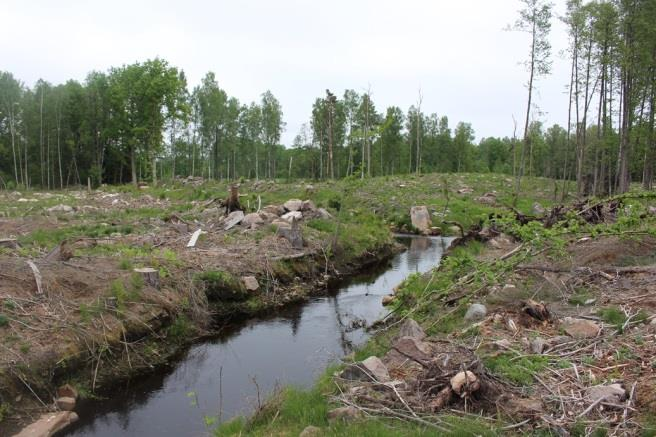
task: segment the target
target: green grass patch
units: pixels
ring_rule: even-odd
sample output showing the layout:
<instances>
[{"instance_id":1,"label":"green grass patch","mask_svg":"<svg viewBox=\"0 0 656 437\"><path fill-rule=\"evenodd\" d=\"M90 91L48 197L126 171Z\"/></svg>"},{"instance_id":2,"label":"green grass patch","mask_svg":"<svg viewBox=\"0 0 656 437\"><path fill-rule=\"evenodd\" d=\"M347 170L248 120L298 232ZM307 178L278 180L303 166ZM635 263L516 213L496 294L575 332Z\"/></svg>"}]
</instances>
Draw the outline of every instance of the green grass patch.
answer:
<instances>
[{"instance_id":1,"label":"green grass patch","mask_svg":"<svg viewBox=\"0 0 656 437\"><path fill-rule=\"evenodd\" d=\"M485 357L483 359L485 366L491 371L511 381L520 385L530 385L534 379L533 374L538 373L545 369L548 364L548 358L543 356L538 356L534 355L518 357L510 353L503 353L498 355Z\"/></svg>"}]
</instances>

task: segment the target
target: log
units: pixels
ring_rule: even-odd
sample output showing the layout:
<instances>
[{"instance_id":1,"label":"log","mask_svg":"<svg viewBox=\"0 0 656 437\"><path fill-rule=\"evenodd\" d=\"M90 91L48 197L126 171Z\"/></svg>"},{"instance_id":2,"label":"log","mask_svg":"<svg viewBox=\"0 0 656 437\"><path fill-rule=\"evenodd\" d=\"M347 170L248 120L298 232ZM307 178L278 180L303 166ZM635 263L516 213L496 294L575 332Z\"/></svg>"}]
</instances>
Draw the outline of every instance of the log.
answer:
<instances>
[{"instance_id":1,"label":"log","mask_svg":"<svg viewBox=\"0 0 656 437\"><path fill-rule=\"evenodd\" d=\"M133 272L140 274L143 279L145 284L159 290L160 283L159 270L153 268L147 267L142 268L135 268Z\"/></svg>"},{"instance_id":2,"label":"log","mask_svg":"<svg viewBox=\"0 0 656 437\"><path fill-rule=\"evenodd\" d=\"M31 269L33 273L35 280L37 288L37 294L42 295L43 293L42 281L42 277L36 265L30 259L26 262Z\"/></svg>"},{"instance_id":3,"label":"log","mask_svg":"<svg viewBox=\"0 0 656 437\"><path fill-rule=\"evenodd\" d=\"M16 239L8 238L0 238L0 247L4 247L12 249L18 249L18 243Z\"/></svg>"},{"instance_id":4,"label":"log","mask_svg":"<svg viewBox=\"0 0 656 437\"><path fill-rule=\"evenodd\" d=\"M200 230L202 229L197 229L192 235L187 245L188 248L194 248L200 235L202 231Z\"/></svg>"}]
</instances>

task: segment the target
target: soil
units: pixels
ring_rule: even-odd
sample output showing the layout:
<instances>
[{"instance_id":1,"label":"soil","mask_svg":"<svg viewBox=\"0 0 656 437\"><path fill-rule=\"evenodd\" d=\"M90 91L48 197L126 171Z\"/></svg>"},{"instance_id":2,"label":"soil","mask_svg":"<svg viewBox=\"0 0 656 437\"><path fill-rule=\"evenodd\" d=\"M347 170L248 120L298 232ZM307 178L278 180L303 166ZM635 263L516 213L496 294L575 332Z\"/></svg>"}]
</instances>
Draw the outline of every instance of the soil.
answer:
<instances>
[{"instance_id":1,"label":"soil","mask_svg":"<svg viewBox=\"0 0 656 437\"><path fill-rule=\"evenodd\" d=\"M173 202L142 194L94 192L34 193L29 197L37 202L18 202L25 197L20 193L8 193L0 202L20 206L8 208L9 217L0 217L0 238L18 238L19 248L1 248L0 254L0 405L4 406L4 420L0 420L0 434L5 435L36 419L44 411L53 411L56 387L68 381L73 382L83 394L90 395L119 379L131 377L170 360L184 347L234 318L253 316L324 291L330 281L391 256L395 247L387 242L362 254L348 254L332 259L325 258L326 235L303 225L305 246L295 250L286 239L278 236L271 221L278 218L269 214L257 228L238 226L224 231L222 209L213 201ZM196 277L203 272L221 272L239 283L242 276L256 276L261 287L242 300L226 302L208 302L204 283ZM50 244L49 236L82 226L89 227L96 236L75 236L66 238L61 246ZM159 287L144 284L132 269L141 266L159 269ZM59 204L75 204L73 212L48 212L49 207ZM186 247L191 235L197 229L204 230L194 248ZM36 265L42 286L40 292L34 272L28 264L29 259ZM45 244L36 239L35 234L46 235ZM306 211L306 218L312 217L317 211Z\"/></svg>"}]
</instances>

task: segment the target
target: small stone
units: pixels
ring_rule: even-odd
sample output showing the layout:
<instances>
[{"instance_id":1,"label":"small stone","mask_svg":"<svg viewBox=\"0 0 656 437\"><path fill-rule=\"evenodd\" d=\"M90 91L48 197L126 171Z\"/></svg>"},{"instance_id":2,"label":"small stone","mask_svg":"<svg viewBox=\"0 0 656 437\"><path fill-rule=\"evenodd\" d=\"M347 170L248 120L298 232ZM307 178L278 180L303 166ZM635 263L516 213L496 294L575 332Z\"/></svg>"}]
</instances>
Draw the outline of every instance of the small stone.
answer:
<instances>
[{"instance_id":1,"label":"small stone","mask_svg":"<svg viewBox=\"0 0 656 437\"><path fill-rule=\"evenodd\" d=\"M61 204L45 209L49 213L69 213L73 212L73 208L68 205Z\"/></svg>"},{"instance_id":2,"label":"small stone","mask_svg":"<svg viewBox=\"0 0 656 437\"><path fill-rule=\"evenodd\" d=\"M282 219L290 223L295 219L296 221L300 220L304 217L303 216L302 212L298 211L291 211L281 216Z\"/></svg>"},{"instance_id":3,"label":"small stone","mask_svg":"<svg viewBox=\"0 0 656 437\"><path fill-rule=\"evenodd\" d=\"M382 305L385 306L392 304L394 301L394 296L392 295L384 295L382 299Z\"/></svg>"},{"instance_id":4,"label":"small stone","mask_svg":"<svg viewBox=\"0 0 656 437\"><path fill-rule=\"evenodd\" d=\"M62 411L70 411L74 410L76 403L76 402L75 398L71 397L61 397L56 400L56 402L57 408Z\"/></svg>"},{"instance_id":5,"label":"small stone","mask_svg":"<svg viewBox=\"0 0 656 437\"><path fill-rule=\"evenodd\" d=\"M508 350L512 348L512 344L510 340L504 338L493 342L494 346L501 350Z\"/></svg>"},{"instance_id":6,"label":"small stone","mask_svg":"<svg viewBox=\"0 0 656 437\"><path fill-rule=\"evenodd\" d=\"M332 219L333 217L326 209L322 208L318 208L317 210L317 214L318 212L320 218L325 219Z\"/></svg>"},{"instance_id":7,"label":"small stone","mask_svg":"<svg viewBox=\"0 0 656 437\"><path fill-rule=\"evenodd\" d=\"M74 387L69 384L65 384L57 389L57 393L58 397L69 397L75 399L79 398L78 397L78 392Z\"/></svg>"},{"instance_id":8,"label":"small stone","mask_svg":"<svg viewBox=\"0 0 656 437\"><path fill-rule=\"evenodd\" d=\"M475 304L470 305L464 317L465 321L475 321L483 319L487 314L487 308L482 304L475 303Z\"/></svg>"},{"instance_id":9,"label":"small stone","mask_svg":"<svg viewBox=\"0 0 656 437\"><path fill-rule=\"evenodd\" d=\"M371 356L363 361L362 364L366 369L369 373L375 377L377 381L382 382L388 381L390 378L387 367L385 365L379 358L375 356Z\"/></svg>"},{"instance_id":10,"label":"small stone","mask_svg":"<svg viewBox=\"0 0 656 437\"><path fill-rule=\"evenodd\" d=\"M408 318L402 325L399 331L399 337L410 337L415 338L419 340L423 340L426 336L425 332L419 324L415 320Z\"/></svg>"},{"instance_id":11,"label":"small stone","mask_svg":"<svg viewBox=\"0 0 656 437\"><path fill-rule=\"evenodd\" d=\"M257 291L259 288L259 284L257 280L254 276L245 276L241 278L246 290L251 291Z\"/></svg>"},{"instance_id":12,"label":"small stone","mask_svg":"<svg viewBox=\"0 0 656 437\"><path fill-rule=\"evenodd\" d=\"M577 339L588 338L596 337L600 333L601 329L599 325L591 320L570 318L572 317L567 317L562 320L562 326L565 332L570 336Z\"/></svg>"},{"instance_id":13,"label":"small stone","mask_svg":"<svg viewBox=\"0 0 656 437\"><path fill-rule=\"evenodd\" d=\"M288 211L299 211L301 210L303 205L303 201L299 199L290 199L283 204L283 207Z\"/></svg>"},{"instance_id":14,"label":"small stone","mask_svg":"<svg viewBox=\"0 0 656 437\"><path fill-rule=\"evenodd\" d=\"M464 187L462 188L457 190L457 193L460 194L469 194L473 193L474 190L472 188L468 187Z\"/></svg>"},{"instance_id":15,"label":"small stone","mask_svg":"<svg viewBox=\"0 0 656 437\"><path fill-rule=\"evenodd\" d=\"M547 343L543 338L537 337L530 342L530 349L532 353L537 354L542 354L546 347Z\"/></svg>"},{"instance_id":16,"label":"small stone","mask_svg":"<svg viewBox=\"0 0 656 437\"><path fill-rule=\"evenodd\" d=\"M450 383L451 387L454 392L462 397L464 397L480 389L480 382L474 373L470 371L461 371L451 378Z\"/></svg>"},{"instance_id":17,"label":"small stone","mask_svg":"<svg viewBox=\"0 0 656 437\"><path fill-rule=\"evenodd\" d=\"M310 425L303 429L299 435L299 437L311 437L322 436L322 429L315 426Z\"/></svg>"},{"instance_id":18,"label":"small stone","mask_svg":"<svg viewBox=\"0 0 656 437\"><path fill-rule=\"evenodd\" d=\"M358 419L362 417L362 413L356 408L352 406L348 406L346 407L342 407L331 410L327 413L328 421L333 422L341 420L346 422L350 422Z\"/></svg>"}]
</instances>

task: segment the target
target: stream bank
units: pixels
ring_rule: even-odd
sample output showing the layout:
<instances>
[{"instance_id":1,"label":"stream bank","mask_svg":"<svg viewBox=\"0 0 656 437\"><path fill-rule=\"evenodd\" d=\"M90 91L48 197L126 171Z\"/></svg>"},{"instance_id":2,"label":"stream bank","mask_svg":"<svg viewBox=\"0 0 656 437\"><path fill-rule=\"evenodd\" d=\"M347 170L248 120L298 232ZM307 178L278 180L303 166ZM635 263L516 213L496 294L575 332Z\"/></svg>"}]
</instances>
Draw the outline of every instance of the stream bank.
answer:
<instances>
[{"instance_id":1,"label":"stream bank","mask_svg":"<svg viewBox=\"0 0 656 437\"><path fill-rule=\"evenodd\" d=\"M290 306L264 319L250 320L194 345L186 351L175 365L161 369L137 381L130 381L107 396L105 400L83 402L78 409L81 419L62 434L80 436L147 435L198 435L207 431L206 424L213 424L219 419L226 420L236 415L247 414L257 405L258 389L261 402L278 384L309 386L326 367L362 344L369 335L364 328L385 314L380 300L410 274L426 271L435 266L448 243L449 239L420 237L400 237L399 241L408 249L402 253L395 255L387 264L375 266L371 271L347 279L323 296L312 296L307 303Z\"/></svg>"}]
</instances>

